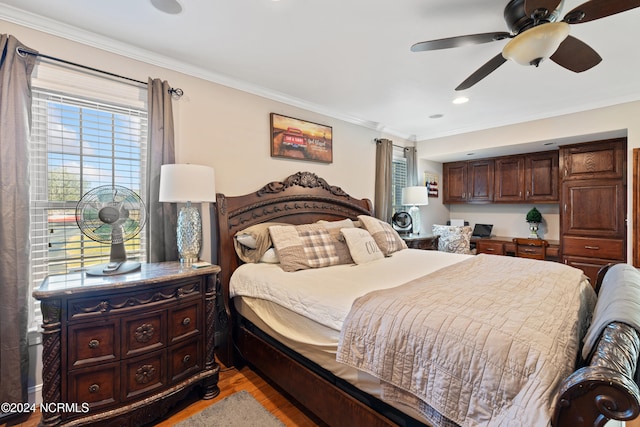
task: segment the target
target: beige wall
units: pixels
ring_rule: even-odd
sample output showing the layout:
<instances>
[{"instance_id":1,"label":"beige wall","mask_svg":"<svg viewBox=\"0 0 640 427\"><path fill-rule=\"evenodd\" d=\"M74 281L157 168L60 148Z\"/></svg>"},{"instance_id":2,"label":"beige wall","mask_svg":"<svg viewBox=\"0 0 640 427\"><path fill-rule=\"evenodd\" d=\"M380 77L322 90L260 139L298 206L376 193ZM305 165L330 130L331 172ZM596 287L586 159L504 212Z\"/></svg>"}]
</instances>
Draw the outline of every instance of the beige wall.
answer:
<instances>
[{"instance_id":1,"label":"beige wall","mask_svg":"<svg viewBox=\"0 0 640 427\"><path fill-rule=\"evenodd\" d=\"M423 159L435 158L453 153L460 154L463 159L465 153L492 147L508 147L514 145L548 141L559 145L593 140L601 135L618 136L626 135L628 140L627 165L627 218L632 219L632 150L640 147L640 102L631 102L593 110L470 133L417 142L418 156ZM495 224L494 235L523 236L528 232L524 217L532 205L449 205L450 218L462 218L474 222ZM557 239L559 235L559 214L558 205L536 205L542 213L546 223L541 230L548 239ZM627 229L628 247L628 261L632 261L632 225L630 221Z\"/></svg>"},{"instance_id":2,"label":"beige wall","mask_svg":"<svg viewBox=\"0 0 640 427\"><path fill-rule=\"evenodd\" d=\"M311 171L326 179L330 184L338 185L355 197L374 199L375 138L386 137L401 145L408 145L408 141L371 129L332 118L177 72L115 54L0 20L2 32L13 35L27 46L42 53L143 81L149 77L165 79L174 87L183 88L184 96L174 103L174 119L176 130L176 162L208 165L215 169L216 191L230 195L244 194L257 189L268 181L279 180L297 171ZM327 164L271 158L269 142L270 124L268 115L272 112L333 126L333 164ZM203 215L204 240L201 258L207 260L211 258L208 215Z\"/></svg>"}]
</instances>

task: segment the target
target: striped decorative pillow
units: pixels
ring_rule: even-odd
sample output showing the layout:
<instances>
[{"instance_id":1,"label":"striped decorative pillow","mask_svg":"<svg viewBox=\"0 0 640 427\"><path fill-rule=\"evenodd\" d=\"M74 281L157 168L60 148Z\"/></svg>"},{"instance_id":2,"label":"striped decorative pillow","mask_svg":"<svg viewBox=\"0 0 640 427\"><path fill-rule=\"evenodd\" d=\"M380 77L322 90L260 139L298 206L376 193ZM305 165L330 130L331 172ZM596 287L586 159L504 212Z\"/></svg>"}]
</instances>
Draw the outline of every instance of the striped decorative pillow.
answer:
<instances>
[{"instance_id":1,"label":"striped decorative pillow","mask_svg":"<svg viewBox=\"0 0 640 427\"><path fill-rule=\"evenodd\" d=\"M357 217L362 223L364 227L373 237L376 243L385 256L388 256L394 252L407 248L406 242L401 238L391 225L376 218L365 215L361 215Z\"/></svg>"},{"instance_id":2,"label":"striped decorative pillow","mask_svg":"<svg viewBox=\"0 0 640 427\"><path fill-rule=\"evenodd\" d=\"M283 226L272 226L268 228L281 265L284 271L290 272L304 269L324 267L340 264L340 260L331 236L328 230L322 224L308 224L295 226L291 225Z\"/></svg>"}]
</instances>

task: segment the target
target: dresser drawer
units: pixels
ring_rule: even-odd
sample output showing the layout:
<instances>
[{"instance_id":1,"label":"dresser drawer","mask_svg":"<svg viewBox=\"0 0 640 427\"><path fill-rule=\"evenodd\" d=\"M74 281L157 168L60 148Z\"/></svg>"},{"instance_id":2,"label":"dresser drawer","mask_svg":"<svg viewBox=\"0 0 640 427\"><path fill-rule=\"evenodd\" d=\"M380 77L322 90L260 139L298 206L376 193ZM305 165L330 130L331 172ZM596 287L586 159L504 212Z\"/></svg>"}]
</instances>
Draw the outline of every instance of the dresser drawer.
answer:
<instances>
[{"instance_id":1,"label":"dresser drawer","mask_svg":"<svg viewBox=\"0 0 640 427\"><path fill-rule=\"evenodd\" d=\"M120 365L117 361L109 364L79 369L69 374L68 394L67 398L62 399L63 402L71 402L88 403L90 412L119 402L120 382Z\"/></svg>"},{"instance_id":2,"label":"dresser drawer","mask_svg":"<svg viewBox=\"0 0 640 427\"><path fill-rule=\"evenodd\" d=\"M498 255L504 255L504 244L500 242L494 242L486 240L479 240L476 244L477 253L493 254Z\"/></svg>"},{"instance_id":3,"label":"dresser drawer","mask_svg":"<svg viewBox=\"0 0 640 427\"><path fill-rule=\"evenodd\" d=\"M196 300L188 304L184 303L170 309L169 320L169 344L179 340L194 336L199 334L202 326L198 324L198 319L202 318L201 314L202 306L200 300Z\"/></svg>"},{"instance_id":4,"label":"dresser drawer","mask_svg":"<svg viewBox=\"0 0 640 427\"><path fill-rule=\"evenodd\" d=\"M167 314L166 310L162 310L141 315L122 318L122 339L123 357L128 357L161 348L166 345L166 322Z\"/></svg>"},{"instance_id":5,"label":"dresser drawer","mask_svg":"<svg viewBox=\"0 0 640 427\"><path fill-rule=\"evenodd\" d=\"M623 240L611 239L605 239L581 237L563 237L563 255L598 258L602 259L619 260L624 261L625 249Z\"/></svg>"},{"instance_id":6,"label":"dresser drawer","mask_svg":"<svg viewBox=\"0 0 640 427\"><path fill-rule=\"evenodd\" d=\"M113 361L119 359L119 343L116 338L117 324L117 320L104 320L87 324L86 323L75 325L68 326L68 337L69 341L68 352L68 368L72 369L88 365Z\"/></svg>"},{"instance_id":7,"label":"dresser drawer","mask_svg":"<svg viewBox=\"0 0 640 427\"><path fill-rule=\"evenodd\" d=\"M151 392L166 385L166 374L165 367L166 349L164 349L153 353L133 359L127 360L123 368L123 375L122 382L123 386L122 395L123 400L135 398L145 393Z\"/></svg>"},{"instance_id":8,"label":"dresser drawer","mask_svg":"<svg viewBox=\"0 0 640 427\"><path fill-rule=\"evenodd\" d=\"M177 344L169 348L169 368L170 370L169 377L172 382L177 382L195 372L199 371L202 367L203 360L202 355L202 351L199 340L194 339L181 344Z\"/></svg>"}]
</instances>

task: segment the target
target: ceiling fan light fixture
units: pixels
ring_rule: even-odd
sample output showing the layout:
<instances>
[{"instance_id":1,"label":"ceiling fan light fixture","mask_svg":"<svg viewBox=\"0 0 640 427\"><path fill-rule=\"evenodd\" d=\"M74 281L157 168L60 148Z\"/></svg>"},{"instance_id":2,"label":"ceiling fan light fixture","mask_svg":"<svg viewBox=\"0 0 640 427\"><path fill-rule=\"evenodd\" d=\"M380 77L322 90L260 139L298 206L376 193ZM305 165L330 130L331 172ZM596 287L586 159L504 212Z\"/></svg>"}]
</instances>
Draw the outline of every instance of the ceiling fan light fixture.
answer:
<instances>
[{"instance_id":1,"label":"ceiling fan light fixture","mask_svg":"<svg viewBox=\"0 0 640 427\"><path fill-rule=\"evenodd\" d=\"M519 34L505 45L502 52L503 57L508 60L512 60L521 65L537 65L543 60L548 58L553 55L563 41L568 37L570 30L569 25L565 22L555 22L542 24L525 31Z\"/></svg>"}]
</instances>

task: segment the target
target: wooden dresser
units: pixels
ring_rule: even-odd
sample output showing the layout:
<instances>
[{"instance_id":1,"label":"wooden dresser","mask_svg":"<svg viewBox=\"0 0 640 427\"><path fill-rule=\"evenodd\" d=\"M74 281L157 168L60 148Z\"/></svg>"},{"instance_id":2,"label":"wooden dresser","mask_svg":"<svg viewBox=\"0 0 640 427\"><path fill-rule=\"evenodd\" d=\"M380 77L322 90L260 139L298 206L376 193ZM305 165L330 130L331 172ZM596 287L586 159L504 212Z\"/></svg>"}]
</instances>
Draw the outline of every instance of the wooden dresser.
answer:
<instances>
[{"instance_id":1,"label":"wooden dresser","mask_svg":"<svg viewBox=\"0 0 640 427\"><path fill-rule=\"evenodd\" d=\"M213 266L196 269L175 262L144 264L139 271L123 275L103 276L88 276L83 272L48 276L33 296L40 300L43 317L43 402L46 410L42 411L41 425L96 425L141 426L164 414L196 387L200 387L204 399L214 398L219 392L217 384L219 367L214 358L214 321L217 278L220 268Z\"/></svg>"}]
</instances>

